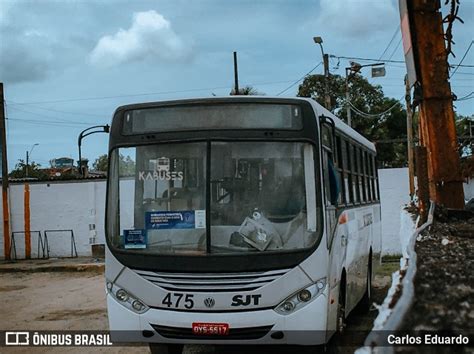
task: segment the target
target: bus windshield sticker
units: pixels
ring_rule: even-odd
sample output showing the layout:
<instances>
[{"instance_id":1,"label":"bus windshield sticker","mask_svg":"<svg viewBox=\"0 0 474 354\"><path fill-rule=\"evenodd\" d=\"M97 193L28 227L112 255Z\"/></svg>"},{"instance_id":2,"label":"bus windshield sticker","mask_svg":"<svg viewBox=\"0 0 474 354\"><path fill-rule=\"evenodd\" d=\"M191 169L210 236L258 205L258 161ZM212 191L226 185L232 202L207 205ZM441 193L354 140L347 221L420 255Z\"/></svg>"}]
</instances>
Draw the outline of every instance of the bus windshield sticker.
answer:
<instances>
[{"instance_id":1,"label":"bus windshield sticker","mask_svg":"<svg viewBox=\"0 0 474 354\"><path fill-rule=\"evenodd\" d=\"M141 229L131 229L129 230L124 230L124 248L127 249L142 249L147 248L147 236L145 230Z\"/></svg>"},{"instance_id":2,"label":"bus windshield sticker","mask_svg":"<svg viewBox=\"0 0 474 354\"><path fill-rule=\"evenodd\" d=\"M205 228L206 223L205 210L189 210L187 211L154 211L145 213L145 221L146 229L150 230L165 229L200 229Z\"/></svg>"}]
</instances>

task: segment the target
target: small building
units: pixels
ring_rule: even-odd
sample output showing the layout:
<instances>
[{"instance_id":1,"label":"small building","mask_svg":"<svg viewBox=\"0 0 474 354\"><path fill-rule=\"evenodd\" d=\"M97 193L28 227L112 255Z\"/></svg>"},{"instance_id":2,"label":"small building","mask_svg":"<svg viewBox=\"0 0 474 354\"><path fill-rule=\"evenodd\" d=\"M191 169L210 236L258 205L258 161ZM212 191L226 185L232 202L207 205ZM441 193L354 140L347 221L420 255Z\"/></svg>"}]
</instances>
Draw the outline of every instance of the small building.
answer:
<instances>
[{"instance_id":1,"label":"small building","mask_svg":"<svg viewBox=\"0 0 474 354\"><path fill-rule=\"evenodd\" d=\"M59 177L66 174L73 175L77 173L77 169L74 166L74 160L73 158L65 157L59 157L61 158L57 158L50 160L50 166L52 166L48 169L45 169L50 177L54 178L55 177Z\"/></svg>"}]
</instances>

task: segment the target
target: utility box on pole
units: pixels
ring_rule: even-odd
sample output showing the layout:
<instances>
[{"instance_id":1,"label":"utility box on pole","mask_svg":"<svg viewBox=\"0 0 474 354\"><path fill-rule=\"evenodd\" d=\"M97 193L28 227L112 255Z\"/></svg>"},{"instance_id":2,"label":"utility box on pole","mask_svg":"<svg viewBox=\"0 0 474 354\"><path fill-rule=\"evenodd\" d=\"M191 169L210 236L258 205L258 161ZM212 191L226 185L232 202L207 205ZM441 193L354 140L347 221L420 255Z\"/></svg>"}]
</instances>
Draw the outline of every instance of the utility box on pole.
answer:
<instances>
[{"instance_id":1,"label":"utility box on pole","mask_svg":"<svg viewBox=\"0 0 474 354\"><path fill-rule=\"evenodd\" d=\"M439 0L430 1L422 0L400 0L401 22L402 31L404 38L404 49L407 56L412 50L412 54L407 60L408 77L410 86L421 87L418 97L420 104L420 140L427 150L429 186L430 198L436 203L448 208L459 209L464 209L464 196L460 166L460 161L454 117L453 104L453 99L449 82L447 55L444 36L442 17ZM410 37L408 41L405 37L408 28ZM405 48L406 42L411 45ZM406 10L405 15L402 10Z\"/></svg>"}]
</instances>

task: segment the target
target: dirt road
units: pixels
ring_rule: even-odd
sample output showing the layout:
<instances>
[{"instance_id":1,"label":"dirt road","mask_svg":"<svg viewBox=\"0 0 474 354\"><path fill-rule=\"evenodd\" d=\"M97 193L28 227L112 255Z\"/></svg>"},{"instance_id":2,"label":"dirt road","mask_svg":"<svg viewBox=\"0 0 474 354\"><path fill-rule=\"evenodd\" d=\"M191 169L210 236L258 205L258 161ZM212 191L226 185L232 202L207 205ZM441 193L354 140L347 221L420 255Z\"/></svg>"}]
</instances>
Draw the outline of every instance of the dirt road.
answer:
<instances>
[{"instance_id":1,"label":"dirt road","mask_svg":"<svg viewBox=\"0 0 474 354\"><path fill-rule=\"evenodd\" d=\"M38 273L0 273L0 330L104 330L108 328L103 274L80 272L42 272ZM86 352L101 353L148 353L148 347L79 348L68 348L64 347L48 348L33 348L9 348L8 353L82 353ZM382 268L382 274L376 277L374 301L378 303L382 302L389 285L390 279L388 275L397 264ZM363 332L368 331L378 311L371 311L368 315L354 317L350 319L349 323L352 329L361 329L361 343L363 339ZM187 346L184 353L193 353L214 352L213 348L200 346ZM351 346L340 352L348 353L352 352L356 348Z\"/></svg>"}]
</instances>

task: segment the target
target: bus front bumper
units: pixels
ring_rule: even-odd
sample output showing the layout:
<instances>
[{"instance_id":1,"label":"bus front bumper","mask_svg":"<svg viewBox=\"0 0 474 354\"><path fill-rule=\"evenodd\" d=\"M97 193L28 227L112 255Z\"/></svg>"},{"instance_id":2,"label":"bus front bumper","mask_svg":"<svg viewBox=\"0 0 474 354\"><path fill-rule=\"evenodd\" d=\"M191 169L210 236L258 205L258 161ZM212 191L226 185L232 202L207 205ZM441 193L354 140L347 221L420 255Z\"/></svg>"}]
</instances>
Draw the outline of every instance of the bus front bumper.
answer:
<instances>
[{"instance_id":1,"label":"bus front bumper","mask_svg":"<svg viewBox=\"0 0 474 354\"><path fill-rule=\"evenodd\" d=\"M151 308L143 314L137 314L124 307L108 294L107 298L109 322L112 342L138 342L161 343L202 344L227 344L276 345L280 344L299 345L315 345L324 344L327 340L326 324L327 316L327 288L323 293L303 307L290 314L282 315L271 309L236 312L191 312L164 310ZM192 323L229 324L229 335L217 336L196 335L192 333Z\"/></svg>"}]
</instances>

